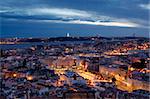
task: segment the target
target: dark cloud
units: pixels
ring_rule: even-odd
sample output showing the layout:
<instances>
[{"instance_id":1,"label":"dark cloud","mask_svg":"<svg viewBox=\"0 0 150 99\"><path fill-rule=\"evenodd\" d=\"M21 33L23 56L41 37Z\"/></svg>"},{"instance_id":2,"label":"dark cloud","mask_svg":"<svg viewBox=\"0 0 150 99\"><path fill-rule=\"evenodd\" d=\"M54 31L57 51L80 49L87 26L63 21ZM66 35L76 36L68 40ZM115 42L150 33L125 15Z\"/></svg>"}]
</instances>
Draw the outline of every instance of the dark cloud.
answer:
<instances>
[{"instance_id":1,"label":"dark cloud","mask_svg":"<svg viewBox=\"0 0 150 99\"><path fill-rule=\"evenodd\" d=\"M94 35L96 33L103 32L110 36L116 33L114 31L121 32L123 36L124 34L128 35L130 31L131 33L136 31L139 36L143 35L143 36L148 34L148 29L149 25L148 21L149 19L148 12L149 10L147 8L148 0L121 0L123 1L117 0L62 0L64 1L56 0L6 0L4 1L0 0L0 11L2 28L1 31L3 35L1 36L14 32L14 33L19 32L24 33L28 32L32 33L30 35L34 34L34 36L37 32L34 29L41 26L41 30L38 29L38 32L40 34L39 32L50 32L54 33L58 32L58 37L60 33L61 34L66 33L68 30L68 26L69 26L71 30L75 30L73 31L68 31L75 33L76 31L83 35L89 35L93 30ZM96 30L94 30L89 27L95 27ZM83 30L77 29L81 27L83 28ZM120 29L120 26L126 28ZM110 29L109 32L106 28ZM114 23L109 23L111 22L116 22ZM23 26L18 26L21 24ZM110 27L110 26L114 26L115 27ZM57 30L60 29L60 31ZM15 24L10 24L13 23ZM35 25L30 25L33 24ZM61 28L59 27L62 26ZM85 29L88 28L90 29ZM110 33L105 33L108 32ZM42 35L37 35L40 36Z\"/></svg>"}]
</instances>

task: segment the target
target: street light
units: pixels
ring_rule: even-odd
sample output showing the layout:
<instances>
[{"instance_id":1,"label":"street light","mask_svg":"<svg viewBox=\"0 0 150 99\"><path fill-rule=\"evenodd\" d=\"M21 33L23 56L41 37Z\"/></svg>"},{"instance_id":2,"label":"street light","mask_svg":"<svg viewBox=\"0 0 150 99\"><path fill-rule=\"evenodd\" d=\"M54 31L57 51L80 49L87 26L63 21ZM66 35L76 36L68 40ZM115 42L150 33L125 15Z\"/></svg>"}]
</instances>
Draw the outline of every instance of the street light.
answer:
<instances>
[{"instance_id":1,"label":"street light","mask_svg":"<svg viewBox=\"0 0 150 99\"><path fill-rule=\"evenodd\" d=\"M27 76L27 80L32 80L34 78L31 76Z\"/></svg>"},{"instance_id":2,"label":"street light","mask_svg":"<svg viewBox=\"0 0 150 99\"><path fill-rule=\"evenodd\" d=\"M16 77L18 75L15 73L14 72L13 77Z\"/></svg>"}]
</instances>

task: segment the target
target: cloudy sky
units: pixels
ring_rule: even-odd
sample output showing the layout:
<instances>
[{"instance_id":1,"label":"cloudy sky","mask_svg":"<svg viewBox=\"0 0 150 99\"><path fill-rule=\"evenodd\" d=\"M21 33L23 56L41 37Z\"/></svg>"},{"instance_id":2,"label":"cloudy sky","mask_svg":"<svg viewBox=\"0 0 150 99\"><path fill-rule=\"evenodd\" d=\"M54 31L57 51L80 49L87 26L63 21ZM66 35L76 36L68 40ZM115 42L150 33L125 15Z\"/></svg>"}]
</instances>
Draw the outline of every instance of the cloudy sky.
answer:
<instances>
[{"instance_id":1,"label":"cloudy sky","mask_svg":"<svg viewBox=\"0 0 150 99\"><path fill-rule=\"evenodd\" d=\"M149 36L149 19L148 15L150 10L150 5L149 0L0 0L0 5L1 27L1 37L47 37L60 36L64 36L68 33L73 36L93 36L97 35L106 36L132 36L134 32L138 36Z\"/></svg>"}]
</instances>

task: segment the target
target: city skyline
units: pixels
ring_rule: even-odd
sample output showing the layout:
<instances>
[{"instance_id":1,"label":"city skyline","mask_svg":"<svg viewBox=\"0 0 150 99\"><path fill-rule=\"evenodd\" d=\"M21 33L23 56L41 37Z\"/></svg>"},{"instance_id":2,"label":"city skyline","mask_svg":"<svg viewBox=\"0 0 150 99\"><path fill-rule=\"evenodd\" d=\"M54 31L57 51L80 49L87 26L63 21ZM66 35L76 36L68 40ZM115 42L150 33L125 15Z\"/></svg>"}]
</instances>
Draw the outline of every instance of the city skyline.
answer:
<instances>
[{"instance_id":1,"label":"city skyline","mask_svg":"<svg viewBox=\"0 0 150 99\"><path fill-rule=\"evenodd\" d=\"M61 2L58 0L53 1L51 0L44 1L40 0L31 0L27 2L23 1L10 0L6 0L0 3L1 9L0 8L1 22L1 38L6 37L54 37L65 36L67 32L72 36L95 36L97 35L109 37L116 36L131 36L135 33L136 36L149 37L149 15L150 5L148 0L134 0L132 1L128 0L124 1L114 0L73 0L69 1L65 0Z\"/></svg>"},{"instance_id":2,"label":"city skyline","mask_svg":"<svg viewBox=\"0 0 150 99\"><path fill-rule=\"evenodd\" d=\"M150 4L149 0L3 0L5 1L0 0L0 61L1 65L0 80L1 87L0 88L0 99L75 99L149 99L150 97L150 41L150 25L149 21L150 9Z\"/></svg>"}]
</instances>

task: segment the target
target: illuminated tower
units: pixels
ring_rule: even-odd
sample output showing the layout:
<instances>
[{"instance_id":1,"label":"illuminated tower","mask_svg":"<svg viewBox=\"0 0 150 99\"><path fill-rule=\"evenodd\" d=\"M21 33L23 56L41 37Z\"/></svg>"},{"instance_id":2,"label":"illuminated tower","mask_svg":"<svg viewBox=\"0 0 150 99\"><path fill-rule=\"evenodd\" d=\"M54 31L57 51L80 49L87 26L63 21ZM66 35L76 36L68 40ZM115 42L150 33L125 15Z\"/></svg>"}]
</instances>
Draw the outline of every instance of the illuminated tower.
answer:
<instances>
[{"instance_id":1,"label":"illuminated tower","mask_svg":"<svg viewBox=\"0 0 150 99\"><path fill-rule=\"evenodd\" d=\"M68 32L66 36L69 37L70 37L70 34Z\"/></svg>"}]
</instances>

